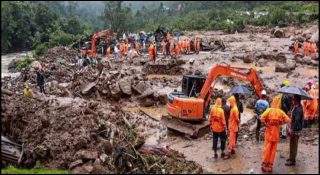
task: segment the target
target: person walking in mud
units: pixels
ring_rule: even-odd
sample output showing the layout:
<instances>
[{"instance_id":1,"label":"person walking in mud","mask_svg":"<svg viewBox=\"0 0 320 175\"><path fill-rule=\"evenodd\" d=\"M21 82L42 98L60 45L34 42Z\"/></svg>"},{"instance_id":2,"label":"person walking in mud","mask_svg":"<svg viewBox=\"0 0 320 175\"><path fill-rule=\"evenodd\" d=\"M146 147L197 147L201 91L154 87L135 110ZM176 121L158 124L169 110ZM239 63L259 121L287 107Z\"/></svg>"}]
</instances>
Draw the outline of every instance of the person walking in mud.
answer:
<instances>
[{"instance_id":1,"label":"person walking in mud","mask_svg":"<svg viewBox=\"0 0 320 175\"><path fill-rule=\"evenodd\" d=\"M210 117L209 122L210 120L210 126L212 131L213 137L213 145L212 147L214 151L214 157L215 159L218 158L217 151L217 146L218 140L220 137L221 147L221 158L224 158L225 154L224 152L225 148L226 138L226 124L224 112L222 107L221 106L222 102L221 98L217 98L217 99L214 106L212 108L210 113Z\"/></svg>"},{"instance_id":2,"label":"person walking in mud","mask_svg":"<svg viewBox=\"0 0 320 175\"><path fill-rule=\"evenodd\" d=\"M265 125L266 126L265 135L265 139L263 152L262 163L261 168L263 172L272 172L272 169L275 158L277 147L279 140L279 129L281 124L290 122L289 116L285 114L285 112L278 107L278 103L277 98L274 98L271 105L271 108L269 108L264 112L262 114L260 118L261 124Z\"/></svg>"},{"instance_id":3,"label":"person walking in mud","mask_svg":"<svg viewBox=\"0 0 320 175\"><path fill-rule=\"evenodd\" d=\"M45 85L44 78L44 77L42 73L40 73L40 70L38 70L36 71L37 77L37 85L39 86L40 92L45 94L44 83Z\"/></svg>"},{"instance_id":4,"label":"person walking in mud","mask_svg":"<svg viewBox=\"0 0 320 175\"><path fill-rule=\"evenodd\" d=\"M239 113L238 108L236 102L236 100L234 96L231 96L228 100L228 101L230 105L230 109L229 124L229 140L228 149L228 153L224 159L229 159L231 156L231 154L235 154L236 140L236 134L238 131L240 121L239 120Z\"/></svg>"},{"instance_id":5,"label":"person walking in mud","mask_svg":"<svg viewBox=\"0 0 320 175\"><path fill-rule=\"evenodd\" d=\"M267 97L266 91L264 89L261 93L262 98L257 101L255 105L255 110L257 114L257 122L256 135L256 139L258 143L259 141L260 133L261 123L260 118L262 114L265 110L269 108L269 104L266 99Z\"/></svg>"},{"instance_id":6,"label":"person walking in mud","mask_svg":"<svg viewBox=\"0 0 320 175\"><path fill-rule=\"evenodd\" d=\"M298 149L298 143L300 132L302 131L303 125L303 120L304 118L303 111L301 103L301 97L297 95L296 94L293 98L293 108L291 112L291 122L289 126L289 129L288 133L290 137L290 148L289 157L286 161L285 165L288 166L295 166L297 153Z\"/></svg>"}]
</instances>

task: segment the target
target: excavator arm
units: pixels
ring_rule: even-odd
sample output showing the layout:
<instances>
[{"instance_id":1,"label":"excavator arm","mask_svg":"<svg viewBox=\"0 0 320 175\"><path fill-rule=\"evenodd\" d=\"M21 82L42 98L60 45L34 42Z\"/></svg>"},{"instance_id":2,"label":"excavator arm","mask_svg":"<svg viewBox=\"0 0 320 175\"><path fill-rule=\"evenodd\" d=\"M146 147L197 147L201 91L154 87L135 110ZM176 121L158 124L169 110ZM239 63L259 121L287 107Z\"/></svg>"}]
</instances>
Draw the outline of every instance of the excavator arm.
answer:
<instances>
[{"instance_id":1,"label":"excavator arm","mask_svg":"<svg viewBox=\"0 0 320 175\"><path fill-rule=\"evenodd\" d=\"M96 56L96 52L95 50L96 48L95 43L97 39L102 37L103 36L108 36L112 33L111 32L110 30L106 30L99 32L93 35L92 38L91 43L91 47L89 52L89 56L91 57L95 57Z\"/></svg>"},{"instance_id":2,"label":"excavator arm","mask_svg":"<svg viewBox=\"0 0 320 175\"><path fill-rule=\"evenodd\" d=\"M233 67L229 65L221 65L219 64L214 67L211 70L201 90L200 94L198 98L203 99L205 98L209 91L211 85L215 79L221 76L228 77L232 77L243 81L250 82L251 85L259 97L261 97L261 92L263 89L261 82L257 73L254 69L250 68L249 69L247 68Z\"/></svg>"}]
</instances>

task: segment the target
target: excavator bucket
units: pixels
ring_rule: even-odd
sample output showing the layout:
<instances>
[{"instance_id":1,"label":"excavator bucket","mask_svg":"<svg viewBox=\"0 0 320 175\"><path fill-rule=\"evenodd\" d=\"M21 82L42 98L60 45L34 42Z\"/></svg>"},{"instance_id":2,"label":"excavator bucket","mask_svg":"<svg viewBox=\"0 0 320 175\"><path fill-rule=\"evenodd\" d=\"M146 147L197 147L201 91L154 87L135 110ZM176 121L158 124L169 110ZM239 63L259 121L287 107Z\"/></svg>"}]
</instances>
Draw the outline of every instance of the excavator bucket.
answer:
<instances>
[{"instance_id":1,"label":"excavator bucket","mask_svg":"<svg viewBox=\"0 0 320 175\"><path fill-rule=\"evenodd\" d=\"M144 72L148 74L166 74L171 75L182 74L183 69L180 66L185 63L183 60L158 60L158 61L154 63L152 62L145 64L142 70Z\"/></svg>"},{"instance_id":2,"label":"excavator bucket","mask_svg":"<svg viewBox=\"0 0 320 175\"><path fill-rule=\"evenodd\" d=\"M209 122L207 121L202 121L195 124L193 123L189 123L176 118L169 115L162 115L161 120L162 123L167 126L167 128L177 131L181 133L186 134L192 137L193 138L201 137L202 136L210 131Z\"/></svg>"}]
</instances>

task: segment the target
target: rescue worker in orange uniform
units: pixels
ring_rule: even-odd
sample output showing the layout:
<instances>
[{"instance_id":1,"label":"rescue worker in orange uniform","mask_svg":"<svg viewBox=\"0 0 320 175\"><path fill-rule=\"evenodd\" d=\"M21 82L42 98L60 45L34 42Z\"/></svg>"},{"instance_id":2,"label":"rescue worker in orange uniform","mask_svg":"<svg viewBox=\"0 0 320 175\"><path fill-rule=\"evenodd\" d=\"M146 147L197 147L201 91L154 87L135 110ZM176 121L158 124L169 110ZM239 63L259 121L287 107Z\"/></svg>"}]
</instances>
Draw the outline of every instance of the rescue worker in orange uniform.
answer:
<instances>
[{"instance_id":1,"label":"rescue worker in orange uniform","mask_svg":"<svg viewBox=\"0 0 320 175\"><path fill-rule=\"evenodd\" d=\"M167 32L167 36L166 37L167 41L170 41L171 40L171 36L170 32Z\"/></svg>"},{"instance_id":2,"label":"rescue worker in orange uniform","mask_svg":"<svg viewBox=\"0 0 320 175\"><path fill-rule=\"evenodd\" d=\"M179 49L180 47L180 52L183 52L183 44L182 40L179 39L178 43Z\"/></svg>"},{"instance_id":3,"label":"rescue worker in orange uniform","mask_svg":"<svg viewBox=\"0 0 320 175\"><path fill-rule=\"evenodd\" d=\"M306 48L307 52L307 56L310 56L311 54L311 43L309 42L307 42Z\"/></svg>"},{"instance_id":4,"label":"rescue worker in orange uniform","mask_svg":"<svg viewBox=\"0 0 320 175\"><path fill-rule=\"evenodd\" d=\"M182 51L185 55L187 47L187 42L185 38L182 42Z\"/></svg>"},{"instance_id":5,"label":"rescue worker in orange uniform","mask_svg":"<svg viewBox=\"0 0 320 175\"><path fill-rule=\"evenodd\" d=\"M314 84L311 89L308 91L309 95L313 97L313 100L307 100L306 103L306 107L305 105L306 110L305 115L309 115L310 124L312 125L315 124L316 119L317 107L317 101L318 103L317 95L317 91L314 86Z\"/></svg>"},{"instance_id":6,"label":"rescue worker in orange uniform","mask_svg":"<svg viewBox=\"0 0 320 175\"><path fill-rule=\"evenodd\" d=\"M187 39L186 46L187 54L191 53L190 52L190 44L191 44L189 39Z\"/></svg>"},{"instance_id":7,"label":"rescue worker in orange uniform","mask_svg":"<svg viewBox=\"0 0 320 175\"><path fill-rule=\"evenodd\" d=\"M155 63L155 46L151 43L148 49L149 55L149 57L150 61L154 61Z\"/></svg>"},{"instance_id":8,"label":"rescue worker in orange uniform","mask_svg":"<svg viewBox=\"0 0 320 175\"><path fill-rule=\"evenodd\" d=\"M295 57L297 56L298 52L298 43L297 39L294 43L294 47L293 50Z\"/></svg>"},{"instance_id":9,"label":"rescue worker in orange uniform","mask_svg":"<svg viewBox=\"0 0 320 175\"><path fill-rule=\"evenodd\" d=\"M304 114L304 128L309 128L310 126L310 119L309 121L310 113L309 115L306 108L307 102L307 100L303 100L301 101ZM307 85L302 89L305 90L307 93L310 89L308 85Z\"/></svg>"},{"instance_id":10,"label":"rescue worker in orange uniform","mask_svg":"<svg viewBox=\"0 0 320 175\"><path fill-rule=\"evenodd\" d=\"M135 43L135 49L138 55L140 56L141 54L140 50L140 46L138 42L136 40Z\"/></svg>"},{"instance_id":11,"label":"rescue worker in orange uniform","mask_svg":"<svg viewBox=\"0 0 320 175\"><path fill-rule=\"evenodd\" d=\"M272 168L274 161L277 148L277 146L279 139L279 129L281 124L290 122L289 118L282 110L277 107L277 103L274 98L271 105L271 108L269 108L262 114L260 120L262 125L263 124L266 126L265 137L263 156L262 163L262 171L267 172L272 172Z\"/></svg>"},{"instance_id":12,"label":"rescue worker in orange uniform","mask_svg":"<svg viewBox=\"0 0 320 175\"><path fill-rule=\"evenodd\" d=\"M302 45L302 52L303 56L306 56L307 52L307 43L305 40Z\"/></svg>"},{"instance_id":13,"label":"rescue worker in orange uniform","mask_svg":"<svg viewBox=\"0 0 320 175\"><path fill-rule=\"evenodd\" d=\"M223 108L221 107L222 103L222 99L221 98L217 98L215 104L212 108L210 113L210 117L209 119L212 132L213 136L213 145L212 147L214 151L214 158L218 158L217 151L217 146L218 140L220 137L221 147L221 158L224 158L225 154L224 152L225 148L226 138L226 123L225 119L224 112Z\"/></svg>"},{"instance_id":14,"label":"rescue worker in orange uniform","mask_svg":"<svg viewBox=\"0 0 320 175\"><path fill-rule=\"evenodd\" d=\"M125 54L125 44L122 42L120 45L120 49L119 47L120 51L120 57L122 58Z\"/></svg>"},{"instance_id":15,"label":"rescue worker in orange uniform","mask_svg":"<svg viewBox=\"0 0 320 175\"><path fill-rule=\"evenodd\" d=\"M316 122L319 122L319 82L316 82L315 85L315 91L314 106L314 117Z\"/></svg>"},{"instance_id":16,"label":"rescue worker in orange uniform","mask_svg":"<svg viewBox=\"0 0 320 175\"><path fill-rule=\"evenodd\" d=\"M111 50L110 45L107 49L106 54L107 52L107 58L110 59L111 54Z\"/></svg>"},{"instance_id":17,"label":"rescue worker in orange uniform","mask_svg":"<svg viewBox=\"0 0 320 175\"><path fill-rule=\"evenodd\" d=\"M166 58L167 52L166 47L167 43L166 40L163 40L161 44L162 46L162 50L163 58Z\"/></svg>"},{"instance_id":18,"label":"rescue worker in orange uniform","mask_svg":"<svg viewBox=\"0 0 320 175\"><path fill-rule=\"evenodd\" d=\"M196 54L199 54L200 48L200 38L196 38L195 49Z\"/></svg>"},{"instance_id":19,"label":"rescue worker in orange uniform","mask_svg":"<svg viewBox=\"0 0 320 175\"><path fill-rule=\"evenodd\" d=\"M316 44L314 43L312 43L310 47L312 48L310 48L311 52L311 58L314 59L316 58L317 48Z\"/></svg>"},{"instance_id":20,"label":"rescue worker in orange uniform","mask_svg":"<svg viewBox=\"0 0 320 175\"><path fill-rule=\"evenodd\" d=\"M234 96L232 96L228 99L230 106L231 110L230 108L229 125L229 140L228 149L228 153L225 159L227 159L231 157L231 154L235 154L235 151L234 151L236 144L236 132L238 131L239 121L239 113L238 108L236 102L236 100Z\"/></svg>"},{"instance_id":21,"label":"rescue worker in orange uniform","mask_svg":"<svg viewBox=\"0 0 320 175\"><path fill-rule=\"evenodd\" d=\"M178 43L176 43L175 46L175 50L176 58L179 57L180 57L180 48Z\"/></svg>"}]
</instances>

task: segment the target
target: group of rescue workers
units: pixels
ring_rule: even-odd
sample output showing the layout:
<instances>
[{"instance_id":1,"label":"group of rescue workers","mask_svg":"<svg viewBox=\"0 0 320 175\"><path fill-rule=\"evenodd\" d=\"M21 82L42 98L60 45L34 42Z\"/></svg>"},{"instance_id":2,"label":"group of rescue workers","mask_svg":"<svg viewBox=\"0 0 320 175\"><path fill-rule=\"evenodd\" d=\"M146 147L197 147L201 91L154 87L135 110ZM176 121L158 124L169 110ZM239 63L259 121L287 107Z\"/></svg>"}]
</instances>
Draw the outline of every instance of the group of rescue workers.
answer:
<instances>
[{"instance_id":1,"label":"group of rescue workers","mask_svg":"<svg viewBox=\"0 0 320 175\"><path fill-rule=\"evenodd\" d=\"M140 37L134 37L135 35L130 35L126 36L124 32L123 36L116 40L114 45L110 43L106 44L105 41L102 41L102 56L106 56L109 60L113 54L116 59L126 57L131 50L136 52L136 56L141 56L142 53L148 53L149 57L149 60L155 62L157 57L158 53L157 54L158 49L157 45L154 39L148 40L146 36L141 40L141 35L137 35ZM199 55L201 42L200 38L196 37L192 44L190 39L186 37L182 39L178 37L174 38L170 32L167 32L166 37L162 41L160 46L162 53L164 59L168 56L172 58L177 58L181 56L181 54L191 54L191 46L193 43L194 52ZM85 52L81 53L81 58L86 58L88 52L83 51Z\"/></svg>"},{"instance_id":2,"label":"group of rescue workers","mask_svg":"<svg viewBox=\"0 0 320 175\"><path fill-rule=\"evenodd\" d=\"M316 59L317 47L316 43L305 40L304 41L302 44L302 55L305 56L311 56L312 59ZM299 44L297 39L294 43L293 47L293 51L295 58L298 54L299 50Z\"/></svg>"},{"instance_id":3,"label":"group of rescue workers","mask_svg":"<svg viewBox=\"0 0 320 175\"><path fill-rule=\"evenodd\" d=\"M256 136L257 141L259 142L260 130L262 124L266 127L265 133L264 146L262 160L262 172L272 172L272 169L280 136L280 126L283 126L281 134L285 136L285 130L288 129L288 133L290 137L290 150L289 157L286 161L286 166L294 166L296 162L299 135L303 127L309 127L318 121L319 113L318 95L319 89L319 83L317 82L308 81L308 83L305 89L313 98L313 100L302 100L300 96L296 95L282 94L276 95L272 100L271 107L269 104L266 91L264 89L261 93L261 98L256 102L255 107L256 117L257 121ZM215 104L211 109L209 118L211 129L213 136L213 142L214 158L218 158L217 151L217 146L218 140L220 137L221 147L221 158L226 159L230 158L232 154L235 154L236 142L240 124L240 115L243 111L243 106L239 98L239 94L234 94L226 100L226 98L218 98L215 100ZM287 80L281 84L281 87L286 86L290 86L290 82ZM226 146L227 136L228 138L228 154L224 152Z\"/></svg>"}]
</instances>

